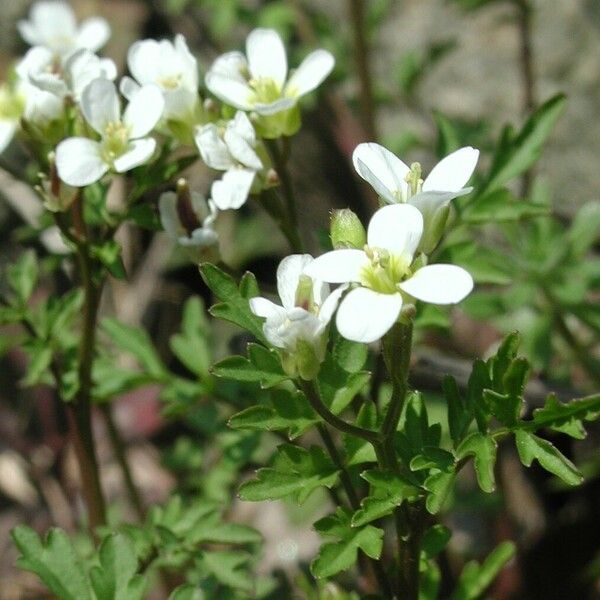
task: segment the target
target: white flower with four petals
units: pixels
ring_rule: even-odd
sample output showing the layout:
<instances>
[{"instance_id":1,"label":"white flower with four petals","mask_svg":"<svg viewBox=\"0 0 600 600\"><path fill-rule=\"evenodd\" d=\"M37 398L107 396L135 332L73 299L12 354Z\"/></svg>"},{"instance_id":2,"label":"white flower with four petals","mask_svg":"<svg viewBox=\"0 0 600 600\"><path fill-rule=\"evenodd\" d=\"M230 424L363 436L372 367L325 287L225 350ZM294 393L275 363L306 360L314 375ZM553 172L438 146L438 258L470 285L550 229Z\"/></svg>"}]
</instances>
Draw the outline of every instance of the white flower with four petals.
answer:
<instances>
[{"instance_id":1,"label":"white flower with four petals","mask_svg":"<svg viewBox=\"0 0 600 600\"><path fill-rule=\"evenodd\" d=\"M164 99L159 89L153 85L141 87L131 99L122 116L119 99L115 85L106 79L95 79L83 92L80 105L85 120L100 137L99 141L83 137L74 137L63 140L56 148L56 163L59 176L67 184L77 187L86 186L98 180L109 171L123 173L148 161L154 152L156 145L156 140L148 135L156 125L164 109Z\"/></svg>"},{"instance_id":2,"label":"white flower with four petals","mask_svg":"<svg viewBox=\"0 0 600 600\"><path fill-rule=\"evenodd\" d=\"M358 284L342 299L336 318L336 324L340 334L350 340L367 343L380 339L393 325L399 317L405 298L419 300L440 305L457 303L469 294L473 286L473 281L469 273L460 267L446 264L427 265L413 271L413 259L423 233L423 218L418 209L408 204L396 204L381 208L373 216L369 224L367 234L367 244L364 249L344 249L331 251L317 258L305 267L304 274L331 283L347 283Z\"/></svg>"}]
</instances>

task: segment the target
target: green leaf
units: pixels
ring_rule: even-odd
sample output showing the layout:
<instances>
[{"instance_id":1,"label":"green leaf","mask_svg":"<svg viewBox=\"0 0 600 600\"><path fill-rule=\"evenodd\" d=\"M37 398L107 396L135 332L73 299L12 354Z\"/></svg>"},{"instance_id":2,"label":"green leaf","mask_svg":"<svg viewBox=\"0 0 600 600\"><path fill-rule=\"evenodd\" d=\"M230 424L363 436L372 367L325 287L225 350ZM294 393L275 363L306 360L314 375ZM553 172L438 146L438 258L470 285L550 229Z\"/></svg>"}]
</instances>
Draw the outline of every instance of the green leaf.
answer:
<instances>
[{"instance_id":1,"label":"green leaf","mask_svg":"<svg viewBox=\"0 0 600 600\"><path fill-rule=\"evenodd\" d=\"M208 342L209 332L209 325L205 316L203 301L199 298L193 297L188 299L184 307L182 320L181 333L171 336L170 343L171 349L180 361L193 373L204 379L208 379L211 360L211 350Z\"/></svg>"},{"instance_id":2,"label":"green leaf","mask_svg":"<svg viewBox=\"0 0 600 600\"><path fill-rule=\"evenodd\" d=\"M90 254L101 262L116 279L125 279L127 275L125 269L121 255L121 247L116 241L111 239L99 245L93 245L90 249Z\"/></svg>"},{"instance_id":3,"label":"green leaf","mask_svg":"<svg viewBox=\"0 0 600 600\"><path fill-rule=\"evenodd\" d=\"M336 483L338 476L338 471L330 460L320 448L314 446L307 450L298 446L283 444L278 447L273 467L259 469L256 473L256 479L248 481L242 484L239 490L239 495L242 500L251 501L273 500L290 496L295 496L301 505L315 489L322 486L330 488Z\"/></svg>"},{"instance_id":4,"label":"green leaf","mask_svg":"<svg viewBox=\"0 0 600 600\"><path fill-rule=\"evenodd\" d=\"M113 343L120 349L133 355L148 374L158 378L165 376L167 372L153 344L145 330L139 328L126 325L114 318L104 318L101 325L103 330L110 338Z\"/></svg>"},{"instance_id":5,"label":"green leaf","mask_svg":"<svg viewBox=\"0 0 600 600\"><path fill-rule=\"evenodd\" d=\"M340 335L338 335L333 345L332 354L335 361L341 368L350 373L355 373L359 371L364 367L368 354L368 349L367 345L360 343L351 341L344 338Z\"/></svg>"},{"instance_id":6,"label":"green leaf","mask_svg":"<svg viewBox=\"0 0 600 600\"><path fill-rule=\"evenodd\" d=\"M465 207L461 213L461 221L474 224L487 223L492 223L516 221L526 218L548 215L550 211L550 206L543 204L536 204L515 198L511 192L505 188L499 188L484 196L475 198L472 202Z\"/></svg>"},{"instance_id":7,"label":"green leaf","mask_svg":"<svg viewBox=\"0 0 600 600\"><path fill-rule=\"evenodd\" d=\"M323 536L332 536L342 539L338 542L325 543L321 547L318 555L311 564L311 572L317 579L329 577L349 568L356 562L359 549L373 559L379 559L383 545L383 530L369 525L362 527L352 527L351 522L351 512L343 508L338 508L335 513L321 519L314 524L315 529Z\"/></svg>"},{"instance_id":8,"label":"green leaf","mask_svg":"<svg viewBox=\"0 0 600 600\"><path fill-rule=\"evenodd\" d=\"M229 421L229 426L236 429L262 430L266 431L287 430L290 439L295 439L310 427L319 422L319 419L305 397L301 392L282 389L276 389L271 392L270 404L252 406L231 417Z\"/></svg>"},{"instance_id":9,"label":"green leaf","mask_svg":"<svg viewBox=\"0 0 600 600\"><path fill-rule=\"evenodd\" d=\"M451 597L451 600L476 600L480 599L485 591L493 581L504 566L514 555L516 550L515 545L511 542L503 542L488 556L482 565L472 562L467 563L462 572L455 591Z\"/></svg>"},{"instance_id":10,"label":"green leaf","mask_svg":"<svg viewBox=\"0 0 600 600\"><path fill-rule=\"evenodd\" d=\"M480 488L489 494L495 490L495 485L494 468L496 459L497 445L496 441L489 435L484 435L478 432L474 432L465 439L458 447L456 451L457 457L460 460L470 455L474 456L475 471Z\"/></svg>"},{"instance_id":11,"label":"green leaf","mask_svg":"<svg viewBox=\"0 0 600 600\"><path fill-rule=\"evenodd\" d=\"M566 98L562 95L557 95L546 102L535 111L529 118L518 135L514 135L510 129L506 129L501 142L494 157L487 179L479 191L479 197L491 193L528 170L539 159L544 144L550 135L558 119L563 113L566 103Z\"/></svg>"},{"instance_id":12,"label":"green leaf","mask_svg":"<svg viewBox=\"0 0 600 600\"><path fill-rule=\"evenodd\" d=\"M214 364L211 370L213 375L239 381L260 383L262 388L270 388L290 378L283 371L279 357L275 350L270 350L258 344L250 343L248 347L249 360L241 356L230 356Z\"/></svg>"},{"instance_id":13,"label":"green leaf","mask_svg":"<svg viewBox=\"0 0 600 600\"><path fill-rule=\"evenodd\" d=\"M219 582L232 588L246 592L251 592L253 588L253 580L247 570L247 565L250 557L247 553L227 551L213 551L209 552L204 552L202 556L202 562L204 566Z\"/></svg>"},{"instance_id":14,"label":"green leaf","mask_svg":"<svg viewBox=\"0 0 600 600\"><path fill-rule=\"evenodd\" d=\"M447 414L449 430L455 448L459 444L466 434L470 425L473 420L473 414L468 408L462 398L455 379L448 375L443 379L443 389L448 408Z\"/></svg>"},{"instance_id":15,"label":"green leaf","mask_svg":"<svg viewBox=\"0 0 600 600\"><path fill-rule=\"evenodd\" d=\"M583 482L583 477L574 464L568 459L553 445L549 442L533 434L523 430L516 430L515 435L517 448L521 462L527 467L531 466L533 460L537 460L544 469L557 476L569 485L578 485Z\"/></svg>"},{"instance_id":16,"label":"green leaf","mask_svg":"<svg viewBox=\"0 0 600 600\"><path fill-rule=\"evenodd\" d=\"M11 533L13 539L21 554L17 562L18 567L36 574L54 595L63 600L93 600L90 587L79 559L67 535L61 529L51 529L43 543L35 531L26 525L18 525Z\"/></svg>"},{"instance_id":17,"label":"green leaf","mask_svg":"<svg viewBox=\"0 0 600 600\"><path fill-rule=\"evenodd\" d=\"M370 494L362 500L360 509L355 512L351 520L352 527L359 527L390 514L396 507L401 505L404 501L417 499L420 491L408 481L391 472L387 472L376 470L367 470L360 475L371 484Z\"/></svg>"},{"instance_id":18,"label":"green leaf","mask_svg":"<svg viewBox=\"0 0 600 600\"><path fill-rule=\"evenodd\" d=\"M39 272L37 259L34 250L28 250L19 256L15 264L8 266L7 271L7 276L8 282L11 288L15 293L20 302L24 304L28 301L38 281Z\"/></svg>"},{"instance_id":19,"label":"green leaf","mask_svg":"<svg viewBox=\"0 0 600 600\"><path fill-rule=\"evenodd\" d=\"M245 273L238 287L233 279L214 265L207 263L200 265L200 272L206 284L221 302L211 307L209 312L214 316L231 322L250 332L260 341L267 344L262 328L263 320L252 313L249 304L249 299L259 295L259 290L254 277L251 273Z\"/></svg>"},{"instance_id":20,"label":"green leaf","mask_svg":"<svg viewBox=\"0 0 600 600\"><path fill-rule=\"evenodd\" d=\"M547 398L544 407L534 410L532 420L528 422L520 422L523 427L529 429L540 429L546 427L565 433L580 440L585 436L582 421L590 421L596 419L600 414L600 393L566 403L560 403L554 394L550 394Z\"/></svg>"},{"instance_id":21,"label":"green leaf","mask_svg":"<svg viewBox=\"0 0 600 600\"><path fill-rule=\"evenodd\" d=\"M25 346L29 359L25 376L21 381L21 385L28 387L35 385L41 382L51 364L53 356L53 349L49 346L41 341L35 340L34 342Z\"/></svg>"},{"instance_id":22,"label":"green leaf","mask_svg":"<svg viewBox=\"0 0 600 600\"><path fill-rule=\"evenodd\" d=\"M370 373L363 371L350 373L339 366L329 354L322 365L317 379L317 383L322 399L332 412L339 414L347 407L354 398L365 386L370 378Z\"/></svg>"},{"instance_id":23,"label":"green leaf","mask_svg":"<svg viewBox=\"0 0 600 600\"><path fill-rule=\"evenodd\" d=\"M593 201L584 205L579 209L572 222L567 235L573 255L577 258L582 258L588 251L600 238L600 201Z\"/></svg>"},{"instance_id":24,"label":"green leaf","mask_svg":"<svg viewBox=\"0 0 600 600\"><path fill-rule=\"evenodd\" d=\"M426 531L421 542L421 547L426 559L431 559L438 555L447 545L452 535L451 530L440 524L435 524Z\"/></svg>"},{"instance_id":25,"label":"green leaf","mask_svg":"<svg viewBox=\"0 0 600 600\"><path fill-rule=\"evenodd\" d=\"M201 588L197 586L190 584L184 584L177 587L169 596L169 600L205 600L205 596Z\"/></svg>"},{"instance_id":26,"label":"green leaf","mask_svg":"<svg viewBox=\"0 0 600 600\"><path fill-rule=\"evenodd\" d=\"M426 508L430 514L437 514L441 509L454 483L457 475L453 472L448 472L438 471L428 476L423 485L429 493L426 499Z\"/></svg>"},{"instance_id":27,"label":"green leaf","mask_svg":"<svg viewBox=\"0 0 600 600\"><path fill-rule=\"evenodd\" d=\"M358 437L345 434L343 437L346 456L347 465L351 466L371 462L377 462L375 450L372 444ZM377 410L374 402L367 400L361 407L357 416L356 425L360 426L367 429L375 430L377 426Z\"/></svg>"},{"instance_id":28,"label":"green leaf","mask_svg":"<svg viewBox=\"0 0 600 600\"><path fill-rule=\"evenodd\" d=\"M447 248L444 253L444 259L453 264L457 264L467 269L477 283L485 283L501 285L507 285L513 282L514 271L506 259L506 254L494 249L484 246L473 241L464 241L452 245Z\"/></svg>"},{"instance_id":29,"label":"green leaf","mask_svg":"<svg viewBox=\"0 0 600 600\"><path fill-rule=\"evenodd\" d=\"M141 600L144 596L146 585L145 577L137 573L138 567L138 561L133 544L125 534L116 533L110 535L102 541L99 551L100 566L94 566L90 571L90 577L97 600Z\"/></svg>"}]
</instances>

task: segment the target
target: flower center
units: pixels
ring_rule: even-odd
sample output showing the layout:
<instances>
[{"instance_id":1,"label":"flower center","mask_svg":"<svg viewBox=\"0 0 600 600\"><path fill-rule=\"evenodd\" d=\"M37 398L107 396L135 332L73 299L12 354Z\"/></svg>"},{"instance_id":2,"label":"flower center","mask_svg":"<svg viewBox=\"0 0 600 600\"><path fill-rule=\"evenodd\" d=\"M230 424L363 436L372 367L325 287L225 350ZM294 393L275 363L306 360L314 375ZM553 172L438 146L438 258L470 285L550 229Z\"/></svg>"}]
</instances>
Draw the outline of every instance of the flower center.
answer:
<instances>
[{"instance_id":1,"label":"flower center","mask_svg":"<svg viewBox=\"0 0 600 600\"><path fill-rule=\"evenodd\" d=\"M278 100L281 96L281 90L276 81L270 78L262 77L250 79L249 84L254 92L251 102L268 104Z\"/></svg>"},{"instance_id":2,"label":"flower center","mask_svg":"<svg viewBox=\"0 0 600 600\"><path fill-rule=\"evenodd\" d=\"M102 155L104 160L108 163L112 163L116 158L124 153L128 148L130 128L119 121L109 122L105 127L102 146Z\"/></svg>"},{"instance_id":3,"label":"flower center","mask_svg":"<svg viewBox=\"0 0 600 600\"><path fill-rule=\"evenodd\" d=\"M369 246L365 246L364 250L369 260L369 264L364 267L360 274L360 281L362 285L380 293L393 294L398 292L397 284L407 278L410 274L410 265L407 259L401 255L391 254L388 250Z\"/></svg>"},{"instance_id":4,"label":"flower center","mask_svg":"<svg viewBox=\"0 0 600 600\"><path fill-rule=\"evenodd\" d=\"M411 198L422 191L423 180L421 177L423 171L419 162L412 163L409 171L405 177L405 181L407 184L407 189L401 189L395 190L394 195L398 203L406 203Z\"/></svg>"},{"instance_id":5,"label":"flower center","mask_svg":"<svg viewBox=\"0 0 600 600\"><path fill-rule=\"evenodd\" d=\"M157 84L162 88L166 90L170 90L178 88L180 86L182 77L181 74L171 75L162 77L157 80Z\"/></svg>"}]
</instances>

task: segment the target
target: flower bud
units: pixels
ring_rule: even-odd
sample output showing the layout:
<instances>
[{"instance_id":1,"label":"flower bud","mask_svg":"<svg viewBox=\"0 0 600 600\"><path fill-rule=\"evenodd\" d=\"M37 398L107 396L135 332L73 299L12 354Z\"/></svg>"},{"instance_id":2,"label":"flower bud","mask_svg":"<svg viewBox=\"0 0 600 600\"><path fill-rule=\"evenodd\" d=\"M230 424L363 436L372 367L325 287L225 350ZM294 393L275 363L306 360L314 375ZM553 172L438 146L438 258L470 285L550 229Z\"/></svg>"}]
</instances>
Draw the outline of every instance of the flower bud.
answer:
<instances>
[{"instance_id":1,"label":"flower bud","mask_svg":"<svg viewBox=\"0 0 600 600\"><path fill-rule=\"evenodd\" d=\"M77 189L66 184L60 180L57 171L54 152L50 152L47 157L49 166L49 174L39 173L40 184L35 188L44 200L44 205L50 212L64 212L70 207L75 198L77 193Z\"/></svg>"},{"instance_id":2,"label":"flower bud","mask_svg":"<svg viewBox=\"0 0 600 600\"><path fill-rule=\"evenodd\" d=\"M431 214L424 215L424 228L422 237L419 244L418 250L428 255L432 253L435 248L438 244L444 233L448 217L450 212L450 207L448 203L439 207Z\"/></svg>"},{"instance_id":3,"label":"flower bud","mask_svg":"<svg viewBox=\"0 0 600 600\"><path fill-rule=\"evenodd\" d=\"M334 249L363 248L367 241L366 232L364 227L355 213L349 209L332 210L330 226L330 236Z\"/></svg>"},{"instance_id":4,"label":"flower bud","mask_svg":"<svg viewBox=\"0 0 600 600\"><path fill-rule=\"evenodd\" d=\"M177 212L181 224L189 235L202 226L193 208L191 194L188 182L183 178L179 178L176 184L177 204L176 203Z\"/></svg>"},{"instance_id":5,"label":"flower bud","mask_svg":"<svg viewBox=\"0 0 600 600\"><path fill-rule=\"evenodd\" d=\"M282 367L285 373L292 377L299 377L304 380L310 381L316 378L320 370L320 366L323 359L326 346L326 336L321 340L315 340L311 341L300 339L297 340L294 351L281 350Z\"/></svg>"}]
</instances>

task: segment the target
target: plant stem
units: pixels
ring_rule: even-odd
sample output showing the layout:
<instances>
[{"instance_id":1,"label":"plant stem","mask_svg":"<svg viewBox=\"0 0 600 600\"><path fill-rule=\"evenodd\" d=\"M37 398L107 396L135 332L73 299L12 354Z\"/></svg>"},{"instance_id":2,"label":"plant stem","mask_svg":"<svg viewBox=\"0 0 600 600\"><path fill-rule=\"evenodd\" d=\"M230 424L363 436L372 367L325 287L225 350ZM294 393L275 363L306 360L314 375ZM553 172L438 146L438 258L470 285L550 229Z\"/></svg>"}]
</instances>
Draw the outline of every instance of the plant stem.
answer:
<instances>
[{"instance_id":1,"label":"plant stem","mask_svg":"<svg viewBox=\"0 0 600 600\"><path fill-rule=\"evenodd\" d=\"M328 407L323 403L318 390L313 381L307 381L298 379L296 382L297 387L303 391L306 397L313 408L326 422L334 428L342 432L365 440L375 446L379 446L380 440L379 433L375 431L370 430L348 423L330 411Z\"/></svg>"},{"instance_id":2,"label":"plant stem","mask_svg":"<svg viewBox=\"0 0 600 600\"><path fill-rule=\"evenodd\" d=\"M272 189L265 189L260 195L261 204L266 211L277 224L294 252L302 253L302 243L299 237L298 231L290 225L289 220L282 208L281 203L278 197Z\"/></svg>"},{"instance_id":3,"label":"plant stem","mask_svg":"<svg viewBox=\"0 0 600 600\"><path fill-rule=\"evenodd\" d=\"M282 140L282 148L280 148L276 140L265 140L265 144L270 155L281 184L281 190L285 205L285 212L286 226L289 230L287 236L293 251L299 253L303 252L303 245L299 234L299 230L297 214L297 207L292 183L287 166L290 150L290 138L284 137Z\"/></svg>"},{"instance_id":4,"label":"plant stem","mask_svg":"<svg viewBox=\"0 0 600 600\"><path fill-rule=\"evenodd\" d=\"M375 114L375 106L373 95L372 81L369 60L369 50L367 41L364 12L364 0L348 0L349 12L353 30L354 44L354 56L355 64L360 85L360 100L363 125L366 133L370 141L376 141L377 137Z\"/></svg>"},{"instance_id":5,"label":"plant stem","mask_svg":"<svg viewBox=\"0 0 600 600\"><path fill-rule=\"evenodd\" d=\"M125 445L118 429L112 412L112 408L110 404L102 404L101 411L105 419L114 455L121 468L130 502L136 513L140 521L143 522L145 518L145 511L141 497L134 481L132 473L126 454Z\"/></svg>"}]
</instances>

